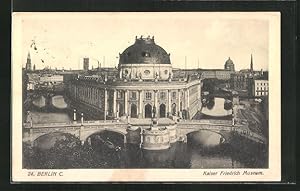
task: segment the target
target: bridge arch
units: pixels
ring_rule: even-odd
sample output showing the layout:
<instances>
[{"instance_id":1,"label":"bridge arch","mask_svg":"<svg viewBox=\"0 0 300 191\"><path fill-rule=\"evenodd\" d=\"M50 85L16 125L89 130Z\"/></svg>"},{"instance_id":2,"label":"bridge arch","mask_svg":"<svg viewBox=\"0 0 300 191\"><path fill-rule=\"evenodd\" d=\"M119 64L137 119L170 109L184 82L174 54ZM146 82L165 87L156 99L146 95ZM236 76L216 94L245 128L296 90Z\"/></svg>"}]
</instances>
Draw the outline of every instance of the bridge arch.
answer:
<instances>
[{"instance_id":1,"label":"bridge arch","mask_svg":"<svg viewBox=\"0 0 300 191\"><path fill-rule=\"evenodd\" d=\"M72 139L76 141L77 139L78 141L78 137L74 134L68 132L60 131L53 131L55 132L50 132L42 134L36 134L36 136L32 137L32 145L36 147L38 147L42 149L49 149L55 145L56 141L61 140Z\"/></svg>"},{"instance_id":2,"label":"bridge arch","mask_svg":"<svg viewBox=\"0 0 300 191\"><path fill-rule=\"evenodd\" d=\"M105 132L111 132L116 133L122 136L125 143L126 141L126 132L120 131L122 130L112 129L98 129L96 130L86 131L82 131L80 135L80 140L85 142L86 140L87 142L88 138L92 136L93 135L94 135Z\"/></svg>"},{"instance_id":3,"label":"bridge arch","mask_svg":"<svg viewBox=\"0 0 300 191\"><path fill-rule=\"evenodd\" d=\"M225 143L227 141L228 137L224 136L224 134L221 134L223 133L217 130L203 129L192 129L194 130L186 131L185 133L188 143L190 138L191 140L192 135L196 133L203 133L201 138L201 136L200 134L200 139L202 138L207 140L208 140L209 136L212 136L206 133L214 133L219 135L219 137L214 136L212 135L213 137L211 138L215 140L211 140L210 142L214 141L218 143ZM201 140L199 140L201 141L203 140Z\"/></svg>"}]
</instances>

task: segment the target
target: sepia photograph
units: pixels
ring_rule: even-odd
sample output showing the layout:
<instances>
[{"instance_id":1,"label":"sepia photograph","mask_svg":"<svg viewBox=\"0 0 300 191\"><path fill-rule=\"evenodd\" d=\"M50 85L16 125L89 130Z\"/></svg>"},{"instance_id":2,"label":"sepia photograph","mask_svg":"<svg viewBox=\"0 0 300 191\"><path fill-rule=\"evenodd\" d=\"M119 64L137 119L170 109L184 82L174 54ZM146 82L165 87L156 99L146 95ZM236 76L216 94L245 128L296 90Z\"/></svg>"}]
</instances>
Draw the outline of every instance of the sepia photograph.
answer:
<instances>
[{"instance_id":1,"label":"sepia photograph","mask_svg":"<svg viewBox=\"0 0 300 191\"><path fill-rule=\"evenodd\" d=\"M12 83L13 87L12 112L12 175L14 181L142 181L249 181L280 180L280 115L280 13L276 12L115 12L89 13L20 13L13 13L12 34Z\"/></svg>"}]
</instances>

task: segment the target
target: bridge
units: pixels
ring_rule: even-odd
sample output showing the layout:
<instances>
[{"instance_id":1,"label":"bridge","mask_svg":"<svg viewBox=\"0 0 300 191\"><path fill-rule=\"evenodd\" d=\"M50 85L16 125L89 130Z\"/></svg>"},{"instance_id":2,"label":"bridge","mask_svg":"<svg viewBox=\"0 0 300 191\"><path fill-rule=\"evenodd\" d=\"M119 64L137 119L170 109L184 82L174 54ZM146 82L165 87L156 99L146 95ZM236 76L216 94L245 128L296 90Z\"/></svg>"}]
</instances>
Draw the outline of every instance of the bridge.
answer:
<instances>
[{"instance_id":1,"label":"bridge","mask_svg":"<svg viewBox=\"0 0 300 191\"><path fill-rule=\"evenodd\" d=\"M33 144L35 140L44 135L56 132L67 133L79 138L83 144L91 135L99 133L103 131L109 131L114 132L120 134L124 136L124 143L126 143L127 127L130 126L137 126L143 128L149 128L151 122L143 121L143 123L129 123L128 121L106 120L101 120L97 121L85 121L82 123L76 123L72 122L68 123L35 124L24 123L23 141L28 141ZM258 143L265 144L266 142L265 138L255 133L251 132L247 129L247 125L243 124L236 124L233 126L229 120L187 120L185 121L181 121L176 124L177 128L177 138L181 138L185 137L190 133L196 132L201 130L205 130L217 133L221 135L227 140L230 139L230 132L235 132L248 139L254 141ZM166 126L171 124L167 123L165 124L158 124L161 126Z\"/></svg>"},{"instance_id":2,"label":"bridge","mask_svg":"<svg viewBox=\"0 0 300 191\"><path fill-rule=\"evenodd\" d=\"M225 138L226 140L230 139L230 132L234 132L240 135L245 138L255 142L258 143L265 144L267 140L266 139L266 138L256 133L250 131L248 127L248 124L236 124L232 125L232 122L228 120L186 120L188 121L183 121L178 124L177 127L177 134L180 138L180 136L185 136L190 133L196 132L202 130L211 131L219 134Z\"/></svg>"},{"instance_id":3,"label":"bridge","mask_svg":"<svg viewBox=\"0 0 300 191\"><path fill-rule=\"evenodd\" d=\"M111 121L107 120L105 121L85 121L83 124L79 123L59 123L39 124L35 124L31 126L29 123L25 123L24 126L24 132L23 141L28 141L32 143L38 138L44 135L56 132L67 133L79 138L82 142L83 143L85 142L87 138L93 134L95 134L105 130L115 132L123 135L124 137L124 142L126 142L126 133L127 135L126 129L128 126L128 124L123 122Z\"/></svg>"}]
</instances>

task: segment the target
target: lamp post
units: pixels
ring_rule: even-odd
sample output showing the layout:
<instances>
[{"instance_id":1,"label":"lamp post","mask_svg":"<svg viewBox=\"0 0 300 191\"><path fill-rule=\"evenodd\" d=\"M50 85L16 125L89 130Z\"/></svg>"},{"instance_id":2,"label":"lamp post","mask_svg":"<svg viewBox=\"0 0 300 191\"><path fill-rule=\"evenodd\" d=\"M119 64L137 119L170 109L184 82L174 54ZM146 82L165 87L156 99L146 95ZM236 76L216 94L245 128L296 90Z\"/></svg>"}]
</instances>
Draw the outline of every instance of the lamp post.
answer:
<instances>
[{"instance_id":1,"label":"lamp post","mask_svg":"<svg viewBox=\"0 0 300 191\"><path fill-rule=\"evenodd\" d=\"M76 109L74 109L73 114L73 121L76 122Z\"/></svg>"},{"instance_id":2,"label":"lamp post","mask_svg":"<svg viewBox=\"0 0 300 191\"><path fill-rule=\"evenodd\" d=\"M83 117L83 113L81 113L81 125L83 125L83 121L84 121Z\"/></svg>"}]
</instances>

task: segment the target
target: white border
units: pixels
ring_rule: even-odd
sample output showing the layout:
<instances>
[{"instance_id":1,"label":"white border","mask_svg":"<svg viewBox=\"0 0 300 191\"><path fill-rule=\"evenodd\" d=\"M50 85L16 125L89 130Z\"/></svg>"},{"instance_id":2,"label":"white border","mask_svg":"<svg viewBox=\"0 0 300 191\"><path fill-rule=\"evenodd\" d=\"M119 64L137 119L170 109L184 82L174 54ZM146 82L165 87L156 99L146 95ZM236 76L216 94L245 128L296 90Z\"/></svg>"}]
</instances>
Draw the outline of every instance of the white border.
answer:
<instances>
[{"instance_id":1,"label":"white border","mask_svg":"<svg viewBox=\"0 0 300 191\"><path fill-rule=\"evenodd\" d=\"M260 19L264 19L269 21L269 109L269 125L270 129L269 138L269 169L173 169L80 169L58 170L45 170L48 172L58 172L58 176L27 176L28 172L40 172L43 170L30 170L22 169L22 98L22 65L21 46L19 42L22 42L22 17L25 15L37 16L40 14L44 15L47 14L51 15L60 14L78 15L85 14L106 14L104 13L13 13L12 16L12 77L12 119L12 182L86 182L131 181L137 182L141 181L162 182L168 181L170 182L185 181L206 181L210 182L215 181L220 181L224 182L231 181L247 182L256 181L281 181L281 138L280 134L281 130L281 90L280 59L280 12L220 12L210 13L198 12L199 16L222 15L223 18L230 18L247 19L251 18ZM203 171L240 171L241 174L245 171L253 172L262 171L263 175L220 176L221 175L211 176L204 176ZM152 13L150 14L177 14L176 13ZM116 13L119 14L135 14L133 13ZM197 13L188 13L185 14L198 14ZM109 15L114 13L105 13ZM145 15L150 13L141 13Z\"/></svg>"}]
</instances>

